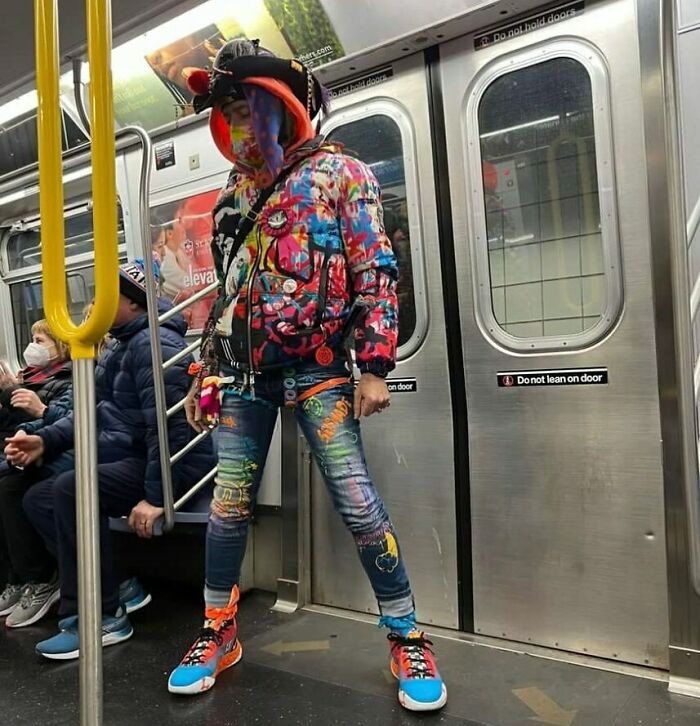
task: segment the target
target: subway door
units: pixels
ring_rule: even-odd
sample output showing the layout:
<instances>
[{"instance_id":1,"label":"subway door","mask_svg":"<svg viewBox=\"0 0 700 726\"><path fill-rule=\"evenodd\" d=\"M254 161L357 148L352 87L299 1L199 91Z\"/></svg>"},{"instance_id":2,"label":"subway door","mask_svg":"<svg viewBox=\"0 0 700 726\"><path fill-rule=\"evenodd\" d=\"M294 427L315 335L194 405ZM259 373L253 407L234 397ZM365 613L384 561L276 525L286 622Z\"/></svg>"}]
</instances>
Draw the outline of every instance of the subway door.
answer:
<instances>
[{"instance_id":1,"label":"subway door","mask_svg":"<svg viewBox=\"0 0 700 726\"><path fill-rule=\"evenodd\" d=\"M389 376L393 404L386 412L362 420L363 439L370 472L398 531L400 546L415 593L420 620L454 628L458 623L454 464L453 438L437 226L425 70L421 57L403 59L385 74L387 79L367 90L337 97L323 131L369 164L382 185L385 225L400 263L399 293L400 329L397 367ZM312 599L316 603L365 612L377 613L377 605L355 551L354 544L338 515L333 511L319 470L312 468Z\"/></svg>"},{"instance_id":2,"label":"subway door","mask_svg":"<svg viewBox=\"0 0 700 726\"><path fill-rule=\"evenodd\" d=\"M515 39L482 48L483 38L466 36L440 48L468 406L475 626L479 633L641 664L666 667L667 625L664 512L641 103L635 16L633 0L587 4L584 14Z\"/></svg>"}]
</instances>

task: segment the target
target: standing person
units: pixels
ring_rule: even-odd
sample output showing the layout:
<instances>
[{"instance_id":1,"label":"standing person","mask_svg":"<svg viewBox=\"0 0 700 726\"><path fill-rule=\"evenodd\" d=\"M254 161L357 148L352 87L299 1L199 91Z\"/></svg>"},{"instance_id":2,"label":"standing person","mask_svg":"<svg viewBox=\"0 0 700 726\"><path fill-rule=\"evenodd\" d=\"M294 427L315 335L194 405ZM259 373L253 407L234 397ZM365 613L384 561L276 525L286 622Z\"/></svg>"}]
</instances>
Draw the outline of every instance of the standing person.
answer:
<instances>
[{"instance_id":1,"label":"standing person","mask_svg":"<svg viewBox=\"0 0 700 726\"><path fill-rule=\"evenodd\" d=\"M73 462L72 453L66 453L55 461L19 469L7 464L0 467L0 554L8 563L5 586L0 596L0 616L7 616L5 626L12 628L28 626L42 618L59 598L59 588L55 561L47 551L42 539L28 520L22 506L22 498L32 485L71 466ZM53 336L46 320L39 320L31 326L32 340L25 349L23 356L27 365L16 378L6 371L3 389L0 395L0 417L3 439L15 435L16 430L41 428L61 419L72 411L72 365L68 347Z\"/></svg>"},{"instance_id":2,"label":"standing person","mask_svg":"<svg viewBox=\"0 0 700 726\"><path fill-rule=\"evenodd\" d=\"M210 394L217 382L224 393L219 420L219 466L207 535L204 627L168 680L171 693L194 694L212 688L219 673L239 660L243 651L237 637L238 584L248 528L279 406L292 407L322 472L334 505L354 538L361 561L379 602L380 624L389 628L392 671L399 681L399 703L413 711L442 708L447 696L428 641L416 625L414 601L392 522L367 472L358 419L387 409L390 396L384 378L395 365L397 334L396 260L383 227L379 187L369 168L313 134L311 120L323 105L323 91L314 77L300 62L275 58L253 41L231 41L218 53L212 72L190 75L196 112L211 107L210 129L218 149L235 165L213 211L213 250L221 289L205 334L203 365L188 397L187 417L196 429L216 421L218 397ZM352 336L361 377L355 390L343 343ZM202 382L202 408L197 403Z\"/></svg>"},{"instance_id":3,"label":"standing person","mask_svg":"<svg viewBox=\"0 0 700 726\"><path fill-rule=\"evenodd\" d=\"M119 586L113 563L109 517L128 516L130 525L140 537L152 537L155 523L163 515L162 485L154 384L143 263L128 263L121 266L119 305L108 343L97 361L95 376L97 407L98 478L102 597L102 644L111 645L129 639L134 632L126 613L127 603L120 602ZM31 487L24 499L24 507L30 519L58 560L61 597L59 612L64 618L59 627L59 633L37 645L37 652L50 659L65 660L79 657L78 614L76 506L76 472L71 469ZM48 458L74 447L73 419L72 415L39 430L36 435L13 437L8 444L8 453L16 464L27 466L42 457ZM173 484L176 495L210 471L213 461L210 441L205 439L173 466ZM185 356L165 372L166 405L170 408L183 400L189 386L187 370L192 361L191 356ZM160 326L160 338L164 361L186 349L184 319L175 315ZM176 453L195 437L180 411L169 418L168 427L170 450ZM171 308L170 304L161 301L161 313Z\"/></svg>"}]
</instances>

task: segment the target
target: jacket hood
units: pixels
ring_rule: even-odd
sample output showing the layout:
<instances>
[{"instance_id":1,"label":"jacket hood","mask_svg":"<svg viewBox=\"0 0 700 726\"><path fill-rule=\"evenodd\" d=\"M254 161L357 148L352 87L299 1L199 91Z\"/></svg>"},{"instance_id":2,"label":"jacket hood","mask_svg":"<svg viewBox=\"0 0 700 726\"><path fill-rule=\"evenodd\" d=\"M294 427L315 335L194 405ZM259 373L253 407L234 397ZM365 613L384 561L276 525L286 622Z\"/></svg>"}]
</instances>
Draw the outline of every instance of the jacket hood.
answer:
<instances>
[{"instance_id":1,"label":"jacket hood","mask_svg":"<svg viewBox=\"0 0 700 726\"><path fill-rule=\"evenodd\" d=\"M245 79L245 84L259 87L281 100L286 112L293 122L293 136L285 149L285 154L289 154L306 142L314 137L314 131L309 115L289 87L284 83L274 79L261 77ZM230 162L236 163L237 159L231 148L230 127L218 105L213 107L209 121L210 131L215 144L222 155ZM258 145L262 148L259 138Z\"/></svg>"}]
</instances>

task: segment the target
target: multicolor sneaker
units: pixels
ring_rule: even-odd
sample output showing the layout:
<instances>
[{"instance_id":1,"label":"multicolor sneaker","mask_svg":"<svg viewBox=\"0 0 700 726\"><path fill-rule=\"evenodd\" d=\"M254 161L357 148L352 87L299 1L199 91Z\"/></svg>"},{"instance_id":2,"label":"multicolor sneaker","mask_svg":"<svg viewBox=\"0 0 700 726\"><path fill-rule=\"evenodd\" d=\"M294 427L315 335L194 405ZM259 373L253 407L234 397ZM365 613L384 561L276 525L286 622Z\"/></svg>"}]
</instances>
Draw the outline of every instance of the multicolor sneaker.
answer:
<instances>
[{"instance_id":1,"label":"multicolor sneaker","mask_svg":"<svg viewBox=\"0 0 700 726\"><path fill-rule=\"evenodd\" d=\"M438 671L431 647L433 643L420 631L414 630L404 636L393 632L388 635L391 649L391 672L399 682L398 700L403 707L412 711L430 711L442 708L447 700L447 689Z\"/></svg>"},{"instance_id":2,"label":"multicolor sneaker","mask_svg":"<svg viewBox=\"0 0 700 726\"><path fill-rule=\"evenodd\" d=\"M194 695L208 690L214 686L217 676L224 670L238 663L242 656L242 647L237 638L237 623L236 618L239 595L238 587L234 585L228 605L224 608L207 608L205 615L205 624L198 636L180 663L171 673L168 682L168 690L172 693L186 695Z\"/></svg>"},{"instance_id":3,"label":"multicolor sneaker","mask_svg":"<svg viewBox=\"0 0 700 726\"><path fill-rule=\"evenodd\" d=\"M0 596L0 616L5 616L10 614L15 608L18 605L21 598L23 586L16 584L7 584Z\"/></svg>"},{"instance_id":4,"label":"multicolor sneaker","mask_svg":"<svg viewBox=\"0 0 700 726\"><path fill-rule=\"evenodd\" d=\"M6 618L5 625L9 628L17 628L29 626L37 622L48 613L52 606L60 600L60 591L57 577L54 577L50 583L30 583L24 587L18 604Z\"/></svg>"},{"instance_id":5,"label":"multicolor sneaker","mask_svg":"<svg viewBox=\"0 0 700 726\"><path fill-rule=\"evenodd\" d=\"M72 616L62 619L59 623L60 632L51 638L37 644L36 652L44 657L55 660L67 660L79 658L79 642L78 617ZM102 623L102 647L119 643L129 639L133 634L133 629L122 605L114 616L103 616Z\"/></svg>"},{"instance_id":6,"label":"multicolor sneaker","mask_svg":"<svg viewBox=\"0 0 700 726\"><path fill-rule=\"evenodd\" d=\"M121 603L125 608L127 614L130 614L148 605L152 600L151 594L146 592L136 577L133 577L126 580L119 585L119 599Z\"/></svg>"}]
</instances>

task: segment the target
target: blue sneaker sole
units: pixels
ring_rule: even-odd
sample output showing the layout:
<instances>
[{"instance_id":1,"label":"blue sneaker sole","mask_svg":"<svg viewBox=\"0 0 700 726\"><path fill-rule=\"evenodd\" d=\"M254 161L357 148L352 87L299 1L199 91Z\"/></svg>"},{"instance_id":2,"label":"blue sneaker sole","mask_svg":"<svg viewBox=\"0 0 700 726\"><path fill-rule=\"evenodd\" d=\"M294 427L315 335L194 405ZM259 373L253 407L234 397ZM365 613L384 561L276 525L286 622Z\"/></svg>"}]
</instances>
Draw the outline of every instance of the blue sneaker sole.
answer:
<instances>
[{"instance_id":1,"label":"blue sneaker sole","mask_svg":"<svg viewBox=\"0 0 700 726\"><path fill-rule=\"evenodd\" d=\"M112 633L108 633L102 636L102 646L105 647L123 642L131 638L134 632L133 627L128 630L119 631ZM40 651L37 647L36 652L46 658L53 660L70 660L79 658L79 649L57 653L46 652Z\"/></svg>"},{"instance_id":2,"label":"blue sneaker sole","mask_svg":"<svg viewBox=\"0 0 700 726\"><path fill-rule=\"evenodd\" d=\"M416 701L401 690L399 690L398 699L401 706L410 711L423 712L441 709L447 703L447 690L445 685L443 684L440 698L438 700L431 702L426 702Z\"/></svg>"},{"instance_id":3,"label":"blue sneaker sole","mask_svg":"<svg viewBox=\"0 0 700 726\"><path fill-rule=\"evenodd\" d=\"M168 685L168 692L178 695L196 695L210 690L216 684L216 678L224 671L240 662L243 654L243 650L239 640L238 647L238 651L231 660L222 667L212 676L206 676L192 683L185 685L173 685L169 678Z\"/></svg>"},{"instance_id":4,"label":"blue sneaker sole","mask_svg":"<svg viewBox=\"0 0 700 726\"><path fill-rule=\"evenodd\" d=\"M122 604L125 608L126 614L130 614L139 610L145 607L152 602L152 596L149 592L144 598L140 599L135 598L130 601L122 602Z\"/></svg>"}]
</instances>

